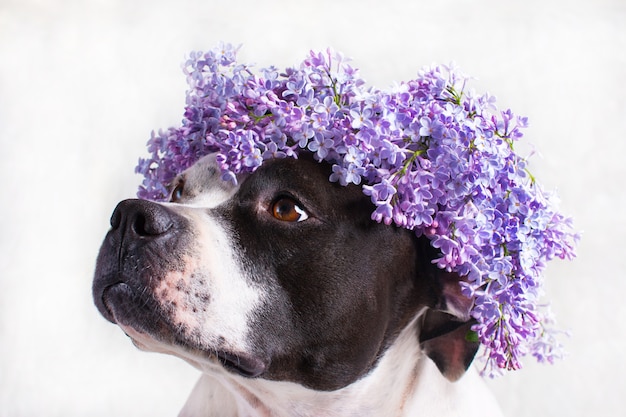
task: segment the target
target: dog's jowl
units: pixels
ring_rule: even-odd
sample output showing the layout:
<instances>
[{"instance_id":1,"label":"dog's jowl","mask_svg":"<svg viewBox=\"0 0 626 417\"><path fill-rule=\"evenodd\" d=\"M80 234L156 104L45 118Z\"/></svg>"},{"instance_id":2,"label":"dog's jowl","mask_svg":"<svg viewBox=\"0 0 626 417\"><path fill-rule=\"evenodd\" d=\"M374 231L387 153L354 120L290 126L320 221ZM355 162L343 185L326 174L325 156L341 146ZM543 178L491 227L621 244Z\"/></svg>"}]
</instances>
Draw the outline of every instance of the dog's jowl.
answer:
<instances>
[{"instance_id":1,"label":"dog's jowl","mask_svg":"<svg viewBox=\"0 0 626 417\"><path fill-rule=\"evenodd\" d=\"M104 317L120 326L138 348L177 355L202 370L202 376L180 415L185 416L445 416L500 415L493 399L470 366L479 344L466 340L471 302L460 294L459 277L436 268L430 261L438 256L426 238L418 238L413 232L371 221L372 205L359 186L344 187L328 181L330 166L304 157L268 160L252 174L238 178L237 187L221 180L214 156L209 154L171 183L171 199L167 204L132 199L120 202L112 214L110 231L105 238L98 257L93 287L94 302Z\"/></svg>"}]
</instances>

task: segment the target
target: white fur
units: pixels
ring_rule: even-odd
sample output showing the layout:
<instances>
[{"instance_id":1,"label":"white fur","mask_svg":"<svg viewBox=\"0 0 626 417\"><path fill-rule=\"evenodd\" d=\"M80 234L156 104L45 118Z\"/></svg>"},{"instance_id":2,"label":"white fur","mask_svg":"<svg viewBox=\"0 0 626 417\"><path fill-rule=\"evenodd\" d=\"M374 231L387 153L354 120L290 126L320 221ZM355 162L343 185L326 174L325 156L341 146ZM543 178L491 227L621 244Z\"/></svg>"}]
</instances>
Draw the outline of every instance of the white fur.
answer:
<instances>
[{"instance_id":1,"label":"white fur","mask_svg":"<svg viewBox=\"0 0 626 417\"><path fill-rule=\"evenodd\" d=\"M231 244L229 237L222 227L201 210L193 210L189 215L192 219L199 244L195 261L199 267L195 270L195 274L205 277L205 282L198 290L210 294L212 302L205 304L200 300L194 300L200 303L191 305L199 311L205 307L205 312L201 314L190 314L196 317L196 322L188 323L207 340L200 340L201 344L206 345L233 352L246 352L248 348L246 337L251 314L262 304L266 296L260 287L253 287L246 278ZM223 340L222 345L218 345L218 340ZM199 284L191 282L192 287Z\"/></svg>"},{"instance_id":2,"label":"white fur","mask_svg":"<svg viewBox=\"0 0 626 417\"><path fill-rule=\"evenodd\" d=\"M188 261L187 285L193 290L210 295L210 303L193 298L186 310L187 314L181 315L181 324L188 326L201 336L200 345L235 353L248 351L249 347L246 338L251 315L266 299L267 295L261 288L252 286L242 270L238 253L234 248L228 233L210 214L209 210L227 201L235 194L239 187L219 180L219 169L207 178L208 166L216 167L215 155L211 154L202 158L182 175L189 184L193 194L185 197L184 205L178 204L168 204L169 208L187 218L192 223L197 245L192 256ZM212 366L213 362L203 362L199 367ZM194 309L199 312L205 309L202 313L188 313ZM204 278L202 285L197 281Z\"/></svg>"},{"instance_id":3,"label":"white fur","mask_svg":"<svg viewBox=\"0 0 626 417\"><path fill-rule=\"evenodd\" d=\"M235 194L239 187L218 180L218 170L214 173L212 182L206 173L208 165L215 165L215 155L209 155L184 172L182 177L189 181L195 194L185 197L184 204L164 203L168 208L186 218L193 225L194 243L183 258L184 270L167 272L155 290L155 298L163 305L176 305L172 324L202 350L227 351L235 354L249 351L247 336L251 316L267 298L267 294L260 287L251 285L240 265L240 260L228 233L210 214L209 209L214 208L225 202ZM217 366L213 359L186 349L168 345L123 325L124 330L140 349L173 354L186 360L201 370L211 369ZM205 295L211 298L209 302L196 295Z\"/></svg>"},{"instance_id":4,"label":"white fur","mask_svg":"<svg viewBox=\"0 0 626 417\"><path fill-rule=\"evenodd\" d=\"M407 417L411 416L428 417L497 417L502 415L492 395L474 369L470 369L459 381L453 383L444 378L431 360L422 354L417 340L415 322L406 328L372 371L362 379L340 390L329 392L314 391L293 383L244 378L222 370L202 376L192 392L179 417L377 417Z\"/></svg>"}]
</instances>

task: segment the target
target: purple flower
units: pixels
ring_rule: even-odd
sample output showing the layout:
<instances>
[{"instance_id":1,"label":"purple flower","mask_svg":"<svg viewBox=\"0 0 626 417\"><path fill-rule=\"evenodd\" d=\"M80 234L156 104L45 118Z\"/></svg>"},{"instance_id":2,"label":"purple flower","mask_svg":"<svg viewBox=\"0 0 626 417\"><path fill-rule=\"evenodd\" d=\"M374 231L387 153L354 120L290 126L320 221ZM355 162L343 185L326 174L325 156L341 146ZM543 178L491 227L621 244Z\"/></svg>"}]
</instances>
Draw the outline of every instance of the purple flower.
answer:
<instances>
[{"instance_id":1,"label":"purple flower","mask_svg":"<svg viewBox=\"0 0 626 417\"><path fill-rule=\"evenodd\" d=\"M361 176L363 173L364 169L354 164L350 163L347 167L345 167L335 164L332 168L332 173L329 179L332 182L338 182L344 186L348 184L352 183L357 185L361 183Z\"/></svg>"},{"instance_id":2,"label":"purple flower","mask_svg":"<svg viewBox=\"0 0 626 417\"><path fill-rule=\"evenodd\" d=\"M392 205L388 202L378 202L375 210L372 214L371 218L375 221L380 223L381 222L387 225L391 224L393 220L393 209Z\"/></svg>"},{"instance_id":3,"label":"purple flower","mask_svg":"<svg viewBox=\"0 0 626 417\"><path fill-rule=\"evenodd\" d=\"M315 135L311 141L307 144L307 149L315 153L318 160L324 160L327 156L330 149L332 149L334 142L332 139L326 138L320 133Z\"/></svg>"},{"instance_id":4,"label":"purple flower","mask_svg":"<svg viewBox=\"0 0 626 417\"><path fill-rule=\"evenodd\" d=\"M499 258L493 259L489 273L487 274L490 279L497 282L501 287L505 287L512 273L513 267L510 262L510 260L506 258Z\"/></svg>"},{"instance_id":5,"label":"purple flower","mask_svg":"<svg viewBox=\"0 0 626 417\"><path fill-rule=\"evenodd\" d=\"M278 144L274 142L270 142L267 146L267 148L263 154L263 160L270 159L278 159L287 157L287 153L283 151L279 150L279 148Z\"/></svg>"},{"instance_id":6,"label":"purple flower","mask_svg":"<svg viewBox=\"0 0 626 417\"><path fill-rule=\"evenodd\" d=\"M348 112L351 118L351 127L354 129L360 129L365 126L366 127L371 127L372 123L370 119L373 114L372 108L366 107L360 110L352 109Z\"/></svg>"},{"instance_id":7,"label":"purple flower","mask_svg":"<svg viewBox=\"0 0 626 417\"><path fill-rule=\"evenodd\" d=\"M379 202L390 202L391 198L395 195L396 191L395 187L386 179L383 179L382 181L371 186L369 185L363 185L363 192L367 195L371 196L371 200L375 205Z\"/></svg>"},{"instance_id":8,"label":"purple flower","mask_svg":"<svg viewBox=\"0 0 626 417\"><path fill-rule=\"evenodd\" d=\"M419 135L425 137L431 137L437 139L442 137L444 127L441 123L436 120L432 120L428 117L423 116L425 117L421 117L419 121L420 125L419 131Z\"/></svg>"},{"instance_id":9,"label":"purple flower","mask_svg":"<svg viewBox=\"0 0 626 417\"><path fill-rule=\"evenodd\" d=\"M332 118L339 110L339 109L332 96L328 96L323 99L322 103L320 103L314 106L314 112L325 115L327 119Z\"/></svg>"}]
</instances>

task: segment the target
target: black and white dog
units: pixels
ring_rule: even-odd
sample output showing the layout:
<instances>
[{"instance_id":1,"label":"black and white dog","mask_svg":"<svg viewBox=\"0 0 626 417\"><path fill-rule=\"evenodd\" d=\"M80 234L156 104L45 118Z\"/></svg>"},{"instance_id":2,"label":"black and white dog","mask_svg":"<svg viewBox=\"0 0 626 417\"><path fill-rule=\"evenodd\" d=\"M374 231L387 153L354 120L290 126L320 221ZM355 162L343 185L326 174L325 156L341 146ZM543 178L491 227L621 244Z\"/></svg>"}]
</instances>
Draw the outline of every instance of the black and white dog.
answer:
<instances>
[{"instance_id":1,"label":"black and white dog","mask_svg":"<svg viewBox=\"0 0 626 417\"><path fill-rule=\"evenodd\" d=\"M500 416L496 403L475 370L466 371L479 345L466 339L471 302L459 293L459 277L439 269L430 262L436 255L426 238L418 238L408 230L376 223L370 219L373 207L359 186L342 186L329 182L330 166L302 157L266 161L255 173L240 177L237 187L221 181L215 157L209 154L177 178L172 185L171 203L162 204L139 200L121 201L112 215L111 227L99 253L92 292L99 311L109 320L118 324L140 349L168 353L183 358L203 372L180 416L318 416Z\"/></svg>"}]
</instances>

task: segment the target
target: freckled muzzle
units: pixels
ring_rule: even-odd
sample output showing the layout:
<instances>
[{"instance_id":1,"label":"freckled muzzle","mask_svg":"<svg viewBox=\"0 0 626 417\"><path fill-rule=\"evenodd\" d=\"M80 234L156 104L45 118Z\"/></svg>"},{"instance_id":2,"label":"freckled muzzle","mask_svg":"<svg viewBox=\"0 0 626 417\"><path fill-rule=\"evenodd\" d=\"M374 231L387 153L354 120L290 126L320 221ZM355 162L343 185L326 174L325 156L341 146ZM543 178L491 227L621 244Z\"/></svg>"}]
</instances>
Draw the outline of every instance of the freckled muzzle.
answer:
<instances>
[{"instance_id":1,"label":"freckled muzzle","mask_svg":"<svg viewBox=\"0 0 626 417\"><path fill-rule=\"evenodd\" d=\"M95 304L102 315L111 322L120 325L125 332L145 349L169 352L186 351L186 357L217 360L224 368L246 377L257 377L267 369L268 361L221 341L222 337L213 333L223 318L212 317L216 321L209 324L205 322L212 297L209 273L203 269L198 252L198 231L193 226L192 216L186 217L166 205L143 200L132 199L120 202L111 216L111 228L104 240L98 256L92 290Z\"/></svg>"}]
</instances>

